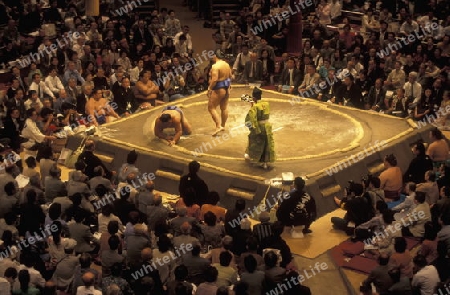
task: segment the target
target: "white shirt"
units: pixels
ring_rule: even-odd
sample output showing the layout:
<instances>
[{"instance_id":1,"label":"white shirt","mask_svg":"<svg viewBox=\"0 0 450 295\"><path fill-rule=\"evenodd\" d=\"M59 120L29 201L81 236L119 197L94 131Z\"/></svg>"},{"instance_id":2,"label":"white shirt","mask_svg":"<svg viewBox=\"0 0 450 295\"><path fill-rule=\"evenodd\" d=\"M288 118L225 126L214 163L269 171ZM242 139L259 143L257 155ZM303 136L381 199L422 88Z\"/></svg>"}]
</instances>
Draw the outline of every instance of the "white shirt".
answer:
<instances>
[{"instance_id":1,"label":"white shirt","mask_svg":"<svg viewBox=\"0 0 450 295\"><path fill-rule=\"evenodd\" d=\"M412 85L411 84L409 81L405 83L403 89L404 87L405 93L405 97L410 98L408 97L413 96L413 103L417 103L420 101L422 93L422 87L420 83L416 82Z\"/></svg>"},{"instance_id":2,"label":"white shirt","mask_svg":"<svg viewBox=\"0 0 450 295\"><path fill-rule=\"evenodd\" d=\"M35 90L41 100L44 98L44 93L45 93L54 99L55 97L55 96L51 90L47 87L44 81L40 81L39 85L34 82L32 82L29 88L29 90Z\"/></svg>"},{"instance_id":3,"label":"white shirt","mask_svg":"<svg viewBox=\"0 0 450 295\"><path fill-rule=\"evenodd\" d=\"M73 45L72 50L76 52L78 54L78 58L80 58L81 59L84 55L84 51L83 49L84 45L81 45L77 43Z\"/></svg>"},{"instance_id":4,"label":"white shirt","mask_svg":"<svg viewBox=\"0 0 450 295\"><path fill-rule=\"evenodd\" d=\"M139 81L139 76L140 72L144 69L138 69L140 68L136 66L136 67L133 68L129 70L130 77L130 81L133 83L135 83Z\"/></svg>"},{"instance_id":5,"label":"white shirt","mask_svg":"<svg viewBox=\"0 0 450 295\"><path fill-rule=\"evenodd\" d=\"M35 122L33 122L29 117L25 122L25 126L22 131L21 136L28 139L31 145L30 147L36 143L41 143L45 140L45 135L40 131Z\"/></svg>"},{"instance_id":6,"label":"white shirt","mask_svg":"<svg viewBox=\"0 0 450 295\"><path fill-rule=\"evenodd\" d=\"M240 62L243 69L246 63L247 62L251 60L250 57L250 52L246 55L245 56L242 52L238 54L236 59L233 65L233 70L238 70L239 68L239 64Z\"/></svg>"},{"instance_id":7,"label":"white shirt","mask_svg":"<svg viewBox=\"0 0 450 295\"><path fill-rule=\"evenodd\" d=\"M77 290L76 295L102 295L102 292L100 290L96 290L93 286L86 288L85 286L81 286L77 288Z\"/></svg>"},{"instance_id":8,"label":"white shirt","mask_svg":"<svg viewBox=\"0 0 450 295\"><path fill-rule=\"evenodd\" d=\"M58 76L52 77L53 76L49 76L45 78L45 85L54 93L59 93L60 90L64 89L64 86L63 86L61 81Z\"/></svg>"},{"instance_id":9,"label":"white shirt","mask_svg":"<svg viewBox=\"0 0 450 295\"><path fill-rule=\"evenodd\" d=\"M33 108L37 109L36 108L42 109L43 107L43 105L39 98L35 101L29 99L24 102L25 109L27 110L33 107Z\"/></svg>"},{"instance_id":10,"label":"white shirt","mask_svg":"<svg viewBox=\"0 0 450 295\"><path fill-rule=\"evenodd\" d=\"M330 13L331 19L335 19L336 17L341 16L342 12L341 11L341 6L340 1L335 2L337 3L330 3Z\"/></svg>"},{"instance_id":11,"label":"white shirt","mask_svg":"<svg viewBox=\"0 0 450 295\"><path fill-rule=\"evenodd\" d=\"M186 42L187 46L188 50L192 50L192 39L190 34L188 32L186 35L185 33L186 39L185 44ZM179 43L179 38L183 33L184 32L181 32L177 33L174 37L174 44L177 43Z\"/></svg>"},{"instance_id":12,"label":"white shirt","mask_svg":"<svg viewBox=\"0 0 450 295\"><path fill-rule=\"evenodd\" d=\"M28 270L28 271L30 275L30 284L34 287L39 287L43 288L44 287L46 282L45 280L40 273L40 272L33 268L29 268L24 265L20 265L18 271L19 273L21 269L22 270ZM18 281L18 279L16 282L17 285Z\"/></svg>"},{"instance_id":13,"label":"white shirt","mask_svg":"<svg viewBox=\"0 0 450 295\"><path fill-rule=\"evenodd\" d=\"M435 267L431 265L427 265L429 266L426 266L420 270L413 276L412 283L411 282L412 287L419 287L421 294L422 295L432 295L434 294L434 290L436 286L440 281L440 278L438 273Z\"/></svg>"},{"instance_id":14,"label":"white shirt","mask_svg":"<svg viewBox=\"0 0 450 295\"><path fill-rule=\"evenodd\" d=\"M406 20L401 26L399 31L404 34L407 35L411 34L413 32L418 30L419 28L418 23L414 21L410 22L412 23L410 25Z\"/></svg>"}]
</instances>

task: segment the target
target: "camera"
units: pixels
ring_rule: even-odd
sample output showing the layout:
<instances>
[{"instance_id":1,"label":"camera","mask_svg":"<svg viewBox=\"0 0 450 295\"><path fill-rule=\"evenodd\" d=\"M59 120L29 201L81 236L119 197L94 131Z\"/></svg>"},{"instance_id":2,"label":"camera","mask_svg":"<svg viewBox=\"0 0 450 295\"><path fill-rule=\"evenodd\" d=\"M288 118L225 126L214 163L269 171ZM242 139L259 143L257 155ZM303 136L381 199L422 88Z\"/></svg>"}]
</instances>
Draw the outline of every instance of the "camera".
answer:
<instances>
[{"instance_id":1,"label":"camera","mask_svg":"<svg viewBox=\"0 0 450 295\"><path fill-rule=\"evenodd\" d=\"M243 94L241 97L241 101L248 102L253 102L252 98L247 94Z\"/></svg>"}]
</instances>

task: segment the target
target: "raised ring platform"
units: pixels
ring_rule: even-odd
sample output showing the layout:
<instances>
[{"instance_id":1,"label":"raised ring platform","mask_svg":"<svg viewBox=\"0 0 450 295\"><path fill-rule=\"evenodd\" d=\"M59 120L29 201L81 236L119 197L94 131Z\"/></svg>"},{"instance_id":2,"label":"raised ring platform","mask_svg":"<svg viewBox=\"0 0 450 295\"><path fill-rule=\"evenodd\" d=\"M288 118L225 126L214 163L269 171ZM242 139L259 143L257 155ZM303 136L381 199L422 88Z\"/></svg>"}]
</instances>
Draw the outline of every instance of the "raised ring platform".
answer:
<instances>
[{"instance_id":1,"label":"raised ring platform","mask_svg":"<svg viewBox=\"0 0 450 295\"><path fill-rule=\"evenodd\" d=\"M271 110L270 121L273 126L277 160L269 171L251 165L243 159L247 142L248 129L244 125L249 104L240 100L241 94L252 93L248 86L237 86L231 89L227 130L214 137L210 136L214 130L214 124L207 110L207 98L205 92L169 104L180 106L193 127L193 134L182 138L177 146L169 147L165 142L155 138L153 134L154 119L161 113L163 105L102 126L102 134L97 140L97 153L111 158L111 167L118 167L125 161L128 151L135 149L140 153L138 167L144 172L156 174L157 189L177 194L179 177L187 172L187 163L195 159L202 164L201 175L207 182L211 190L216 190L223 196L220 203L231 209L237 197L247 199L249 207L257 206L266 194L271 195L276 193L278 189L268 187L267 180L280 176L282 172L292 172L297 175L307 178L307 189L316 199L320 216L335 209L331 196L339 193L349 180L359 181L361 177L369 172L375 173L382 170L382 158L389 153L395 153L402 168L407 166L413 154L408 153L410 144L420 138L427 140L429 128L415 129L414 124L408 120L357 109L324 103L309 99L301 99L267 90L263 90L263 100L269 101ZM68 148L75 149L81 140L79 136L69 138Z\"/></svg>"}]
</instances>

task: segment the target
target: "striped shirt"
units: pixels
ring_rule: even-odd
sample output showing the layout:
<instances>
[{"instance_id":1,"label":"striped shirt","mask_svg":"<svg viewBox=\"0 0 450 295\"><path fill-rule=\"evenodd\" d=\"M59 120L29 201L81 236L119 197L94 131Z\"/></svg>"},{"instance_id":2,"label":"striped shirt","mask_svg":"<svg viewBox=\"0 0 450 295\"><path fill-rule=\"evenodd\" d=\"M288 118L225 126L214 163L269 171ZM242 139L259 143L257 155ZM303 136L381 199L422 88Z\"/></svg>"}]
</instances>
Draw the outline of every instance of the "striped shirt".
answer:
<instances>
[{"instance_id":1,"label":"striped shirt","mask_svg":"<svg viewBox=\"0 0 450 295\"><path fill-rule=\"evenodd\" d=\"M264 222L256 225L253 227L253 234L258 240L260 242L264 239L269 237L272 235L272 231L271 229L272 223L268 222Z\"/></svg>"}]
</instances>

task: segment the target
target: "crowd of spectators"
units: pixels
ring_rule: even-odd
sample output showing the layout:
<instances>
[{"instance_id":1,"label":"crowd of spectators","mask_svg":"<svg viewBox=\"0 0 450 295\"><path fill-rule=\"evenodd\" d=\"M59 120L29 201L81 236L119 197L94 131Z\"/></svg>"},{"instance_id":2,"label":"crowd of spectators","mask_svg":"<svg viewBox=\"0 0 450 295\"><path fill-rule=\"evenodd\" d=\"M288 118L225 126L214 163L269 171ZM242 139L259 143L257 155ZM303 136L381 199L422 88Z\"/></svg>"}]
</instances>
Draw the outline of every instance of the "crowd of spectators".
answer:
<instances>
[{"instance_id":1,"label":"crowd of spectators","mask_svg":"<svg viewBox=\"0 0 450 295\"><path fill-rule=\"evenodd\" d=\"M420 141L415 143L412 148L414 156L406 171L402 171L394 154L386 155L384 159L384 170L379 176L371 175L362 179L362 183L351 182L343 199L335 197L335 203L346 211L344 218L332 217L331 221L335 229L342 230L352 237L353 241L364 241L364 256L377 259L379 265L373 269L367 279L362 283L361 294L372 294L372 284L378 294L412 294L433 295L444 291L450 279L449 266L450 241L449 236L450 209L449 170L447 161L449 149L447 141L436 127L430 133L430 141L427 147ZM414 239L420 242L417 254L413 255L412 250L407 244L407 238ZM437 155L445 155L442 159Z\"/></svg>"},{"instance_id":2,"label":"crowd of spectators","mask_svg":"<svg viewBox=\"0 0 450 295\"><path fill-rule=\"evenodd\" d=\"M236 57L233 67L236 80L244 83L255 82L275 86L281 91L327 102L390 114L401 117L410 117L416 120L443 117L438 123L445 124L445 115L436 115L440 108L446 109L449 99L450 18L448 17L449 3L445 1L426 1L414 4L410 1L393 1L394 4L371 1L364 3L356 1L320 1L308 11L302 11L303 17L302 48L301 52L288 52L287 39L296 37L289 35L289 25L285 20L274 24L269 16L281 11L289 11L284 1L271 1L270 7L258 1L253 1L253 6L249 9L243 8L237 20L230 20L229 13L223 13L219 31L213 36L217 46ZM354 24L348 17L358 17L362 20L360 24ZM403 41L413 36L413 41Z\"/></svg>"},{"instance_id":3,"label":"crowd of spectators","mask_svg":"<svg viewBox=\"0 0 450 295\"><path fill-rule=\"evenodd\" d=\"M41 0L41 4L21 3L24 1L5 1L0 6L0 11L4 11L7 16L0 43L0 63L11 68L10 88L5 94L2 105L7 117L14 108L19 109L21 119L26 119L26 110L33 108L41 115L43 109L53 109L52 115L45 118L39 117L37 122L56 121L56 127L70 126L76 121L92 116L91 124L97 125L127 116L139 110L181 98L203 90L207 84L208 66L205 73L201 71L206 65L187 67L180 71L180 66L184 66L193 52L191 36L187 25L181 25L174 12L163 8L154 11L144 19L135 12L118 17L114 11L123 7L118 3L102 4L101 10L109 11L108 16L98 17L85 17L81 1L51 1L47 4ZM55 50L45 51L52 46L57 45ZM34 18L38 18L39 22L33 22Z\"/></svg>"},{"instance_id":4,"label":"crowd of spectators","mask_svg":"<svg viewBox=\"0 0 450 295\"><path fill-rule=\"evenodd\" d=\"M281 237L285 227L292 224L282 221L270 222L269 212L260 213L261 223L252 230L244 200L236 200L235 208L228 210L220 206L220 194L209 190L208 186L198 174L201 165L195 161L189 163L189 173L181 177L179 185L180 197L175 203L163 198L155 189L151 174L144 173L136 165L139 155L134 151L129 152L127 159L116 171L110 171L96 155L94 141L88 140L85 144L85 151L80 154L67 182L61 181L61 169L56 165L49 147L44 147L39 161L40 171L36 172L37 160L33 157L26 158L26 168L18 167L13 161L9 161L0 177L0 186L4 188L0 195L0 253L2 261L0 265L0 294L160 294L192 295L197 294L232 294L243 295L264 294L284 283L287 278L299 276L298 269L288 245ZM289 288L288 294L311 294L308 287L298 284ZM297 200L302 201L304 182L297 182ZM29 178L24 187L15 178L20 174ZM290 205L283 209L286 215L294 203L290 200ZM306 222L309 226L315 217ZM304 233L312 233L308 228Z\"/></svg>"},{"instance_id":5,"label":"crowd of spectators","mask_svg":"<svg viewBox=\"0 0 450 295\"><path fill-rule=\"evenodd\" d=\"M264 212L261 217L261 226L253 232L248 220L240 218L246 207L244 201L237 201L235 208L228 210L217 205L221 196L208 190L205 183L196 175L199 167L192 163L189 175L180 182L180 200L168 207L154 190L154 183L150 180L140 187L135 186L142 173L135 166L137 155L132 151L117 173L109 170L94 154L95 144L88 141L67 182L63 182L48 142L54 141L62 128L84 125L98 125L125 117L134 112L181 98L206 89L210 64L202 72L198 66L177 73L194 53L189 27L180 23L174 12L163 8L156 10L146 19L133 12L119 16L113 13L120 3L102 2L103 17L84 17L83 1L27 1L5 0L0 5L0 19L5 26L0 41L0 63L11 66L11 80L2 102L4 112L2 141L18 153L23 146L30 151L38 151L37 156L25 159L26 165L9 163L0 176L0 230L2 262L0 266L0 289L9 294L186 294L261 294L275 288L286 279L298 275L290 250L281 236L286 224L278 221L272 224ZM267 86L275 86L281 91L329 102L421 120L435 118L450 102L449 86L450 24L448 1L430 0L428 4L399 1L385 2L343 0L321 1L301 12L305 22L301 52L288 53L289 25L286 20L264 27L270 15L287 9L285 1L256 1L243 2L239 16L233 19L229 13L222 12L210 49L220 50L229 57L235 81L244 83L259 82ZM380 176L371 178L365 187L354 186L344 201L335 201L348 212L345 219L333 219L333 224L358 238L371 236L379 227L395 226L395 222L420 211L427 213L418 222L374 244L380 265L363 285L362 292L373 282L381 294L400 294L387 290L393 286L399 288L418 287L423 294L433 294L435 285L448 279L449 224L447 167L448 145L437 128L432 133L428 149L417 143L414 150L416 157L403 176L392 154L385 159L386 170ZM413 259L406 249L403 235L424 239L420 254ZM398 38L411 36L416 31L424 32L437 22L438 28L407 44ZM32 61L33 53L38 53L64 37L65 44L59 43L57 49ZM386 210L385 201L397 202L405 185L406 200L396 207ZM363 13L360 25L351 24L344 12ZM299 285L283 294L311 294L307 287ZM30 179L22 189L14 178L21 173ZM34 237L36 241L29 248L17 243ZM367 214L353 214L366 201ZM379 283L374 277L378 274L393 284ZM34 43L28 44L28 38L35 30ZM436 122L445 125L445 114ZM93 262L101 266L101 271L92 266ZM308 220L304 233L310 233ZM80 38L71 39L76 31ZM45 229L52 229L51 234L45 234Z\"/></svg>"}]
</instances>

